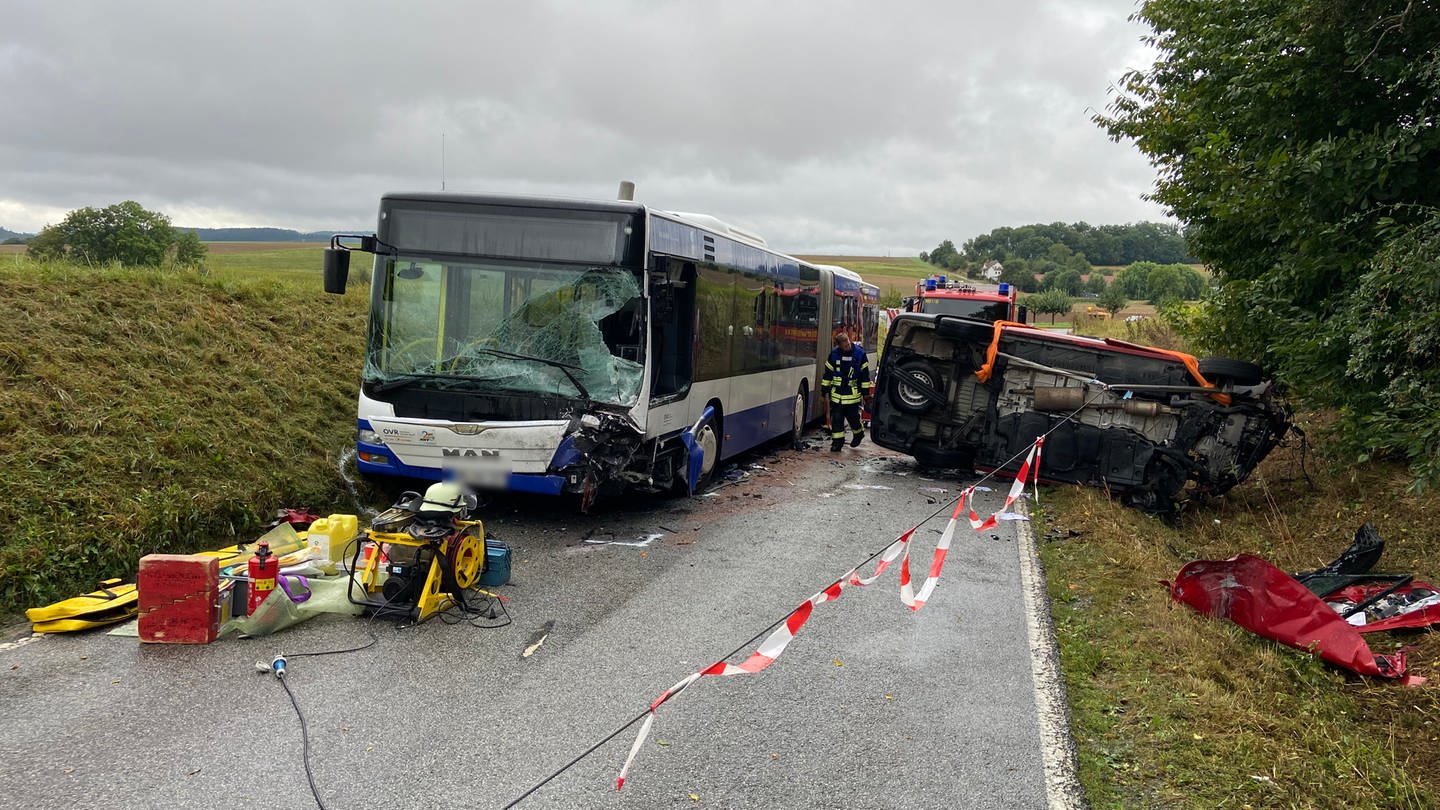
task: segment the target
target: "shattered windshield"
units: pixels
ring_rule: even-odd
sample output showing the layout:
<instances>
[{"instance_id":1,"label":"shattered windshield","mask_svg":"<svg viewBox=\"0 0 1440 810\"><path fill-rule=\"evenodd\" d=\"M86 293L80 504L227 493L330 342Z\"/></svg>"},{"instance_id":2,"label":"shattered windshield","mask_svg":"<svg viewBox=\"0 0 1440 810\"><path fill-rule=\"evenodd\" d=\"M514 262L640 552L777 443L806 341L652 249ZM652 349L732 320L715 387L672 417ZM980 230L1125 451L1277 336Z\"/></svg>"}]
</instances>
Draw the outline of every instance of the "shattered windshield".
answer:
<instances>
[{"instance_id":1,"label":"shattered windshield","mask_svg":"<svg viewBox=\"0 0 1440 810\"><path fill-rule=\"evenodd\" d=\"M542 263L436 259L401 255L387 261L384 286L377 290L364 378L382 390L408 385L570 397L624 405L637 402L643 377L644 311L639 277L629 270Z\"/></svg>"}]
</instances>

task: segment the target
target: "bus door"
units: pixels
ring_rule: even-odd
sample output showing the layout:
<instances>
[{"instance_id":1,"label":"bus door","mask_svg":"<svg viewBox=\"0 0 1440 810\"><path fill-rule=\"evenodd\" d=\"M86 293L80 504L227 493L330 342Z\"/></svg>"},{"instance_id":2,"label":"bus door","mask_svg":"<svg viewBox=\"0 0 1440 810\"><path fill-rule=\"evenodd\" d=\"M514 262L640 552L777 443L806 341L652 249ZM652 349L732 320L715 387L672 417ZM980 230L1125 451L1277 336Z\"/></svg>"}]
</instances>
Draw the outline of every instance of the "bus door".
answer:
<instances>
[{"instance_id":1,"label":"bus door","mask_svg":"<svg viewBox=\"0 0 1440 810\"><path fill-rule=\"evenodd\" d=\"M665 256L651 256L650 307L649 321L651 330L650 349L651 374L650 393L652 408L682 398L690 389L693 381L696 314L696 268L695 263Z\"/></svg>"},{"instance_id":2,"label":"bus door","mask_svg":"<svg viewBox=\"0 0 1440 810\"><path fill-rule=\"evenodd\" d=\"M732 409L731 384L733 348L737 330L735 307L735 274L730 270L711 261L697 262L695 302L694 352L693 357L695 386L691 395L692 418L698 418L707 401L718 398L724 408L725 432L730 430L729 416ZM728 448L721 453L728 454Z\"/></svg>"}]
</instances>

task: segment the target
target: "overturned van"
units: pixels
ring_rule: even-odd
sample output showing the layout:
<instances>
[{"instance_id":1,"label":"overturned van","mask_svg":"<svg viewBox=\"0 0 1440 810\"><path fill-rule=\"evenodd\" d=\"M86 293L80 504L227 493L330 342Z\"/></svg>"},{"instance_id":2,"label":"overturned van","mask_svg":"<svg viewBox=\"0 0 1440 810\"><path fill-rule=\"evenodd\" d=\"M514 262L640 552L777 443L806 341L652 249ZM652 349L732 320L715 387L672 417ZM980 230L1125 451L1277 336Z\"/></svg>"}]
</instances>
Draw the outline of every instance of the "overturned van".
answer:
<instances>
[{"instance_id":1,"label":"overturned van","mask_svg":"<svg viewBox=\"0 0 1440 810\"><path fill-rule=\"evenodd\" d=\"M1046 436L1039 478L1045 481L1104 487L1130 505L1158 513L1172 510L1180 499L1223 493L1244 480L1290 428L1290 411L1257 364L1225 358L1204 359L1127 342L1059 334L1008 322L994 324L946 315L904 314L892 323L878 372L871 436L878 445L912 455L924 466L1016 472L1023 452L1040 436Z\"/></svg>"}]
</instances>

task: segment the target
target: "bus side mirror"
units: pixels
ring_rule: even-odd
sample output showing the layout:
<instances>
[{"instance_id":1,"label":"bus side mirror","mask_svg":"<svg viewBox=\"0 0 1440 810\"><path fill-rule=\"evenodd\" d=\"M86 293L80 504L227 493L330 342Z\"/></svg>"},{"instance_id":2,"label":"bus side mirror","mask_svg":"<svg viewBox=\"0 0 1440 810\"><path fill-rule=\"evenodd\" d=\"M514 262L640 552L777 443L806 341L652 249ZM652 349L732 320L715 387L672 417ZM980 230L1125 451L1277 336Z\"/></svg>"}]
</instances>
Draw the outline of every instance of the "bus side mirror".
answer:
<instances>
[{"instance_id":1,"label":"bus side mirror","mask_svg":"<svg viewBox=\"0 0 1440 810\"><path fill-rule=\"evenodd\" d=\"M324 249L323 279L325 292L333 294L344 294L348 277L350 250L332 247Z\"/></svg>"}]
</instances>

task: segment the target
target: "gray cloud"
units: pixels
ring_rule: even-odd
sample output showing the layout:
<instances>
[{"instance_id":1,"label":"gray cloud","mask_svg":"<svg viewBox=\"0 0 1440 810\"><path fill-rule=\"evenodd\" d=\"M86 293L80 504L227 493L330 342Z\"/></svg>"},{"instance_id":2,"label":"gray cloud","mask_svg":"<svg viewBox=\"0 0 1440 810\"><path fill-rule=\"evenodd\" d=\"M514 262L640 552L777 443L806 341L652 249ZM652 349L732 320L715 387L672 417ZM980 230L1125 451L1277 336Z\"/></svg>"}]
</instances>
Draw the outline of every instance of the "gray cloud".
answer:
<instances>
[{"instance_id":1,"label":"gray cloud","mask_svg":"<svg viewBox=\"0 0 1440 810\"><path fill-rule=\"evenodd\" d=\"M772 244L796 252L910 253L1001 226L1043 221L1121 222L1162 217L1159 208L1141 200L1154 174L1131 146L1110 143L1088 118L1123 71L1146 60L1131 0L1021 0L1012 3L948 2L673 2L258 2L201 3L129 1L13 4L0 35L0 226L33 230L70 208L132 198L192 225L369 226L382 191L440 187L442 132L447 189L609 197L619 179L635 179L641 200L665 208L712 213L766 234Z\"/></svg>"}]
</instances>

